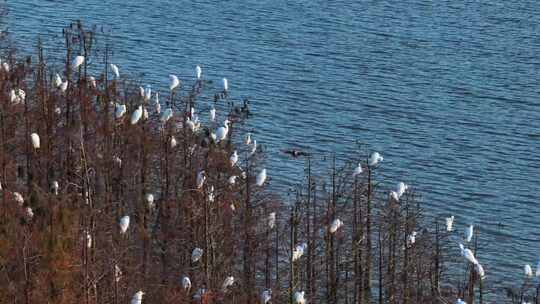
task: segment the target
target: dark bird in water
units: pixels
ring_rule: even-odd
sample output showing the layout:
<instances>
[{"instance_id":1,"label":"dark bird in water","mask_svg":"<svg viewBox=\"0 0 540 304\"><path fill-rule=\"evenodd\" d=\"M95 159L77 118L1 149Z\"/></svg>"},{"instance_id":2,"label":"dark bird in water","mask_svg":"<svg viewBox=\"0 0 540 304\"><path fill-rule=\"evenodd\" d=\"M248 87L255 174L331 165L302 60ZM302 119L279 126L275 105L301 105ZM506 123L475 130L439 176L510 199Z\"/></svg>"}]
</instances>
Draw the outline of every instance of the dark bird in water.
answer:
<instances>
[{"instance_id":1,"label":"dark bird in water","mask_svg":"<svg viewBox=\"0 0 540 304\"><path fill-rule=\"evenodd\" d=\"M283 150L284 153L289 154L296 158L296 157L303 156L307 156L311 155L309 153L294 149L289 149L291 150Z\"/></svg>"}]
</instances>

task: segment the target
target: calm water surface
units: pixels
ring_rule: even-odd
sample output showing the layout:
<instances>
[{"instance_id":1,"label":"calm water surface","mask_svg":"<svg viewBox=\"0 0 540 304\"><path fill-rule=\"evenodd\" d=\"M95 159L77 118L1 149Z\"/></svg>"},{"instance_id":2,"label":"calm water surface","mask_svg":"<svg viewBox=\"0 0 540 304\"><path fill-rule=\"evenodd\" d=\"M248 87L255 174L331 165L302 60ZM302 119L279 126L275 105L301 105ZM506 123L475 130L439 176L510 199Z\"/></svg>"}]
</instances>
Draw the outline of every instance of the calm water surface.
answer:
<instances>
[{"instance_id":1,"label":"calm water surface","mask_svg":"<svg viewBox=\"0 0 540 304\"><path fill-rule=\"evenodd\" d=\"M489 1L442 0L380 1L312 1L251 0L245 1L123 0L14 0L9 2L8 25L17 43L24 49L35 45L37 32L43 34L52 54L61 47L57 43L63 26L76 18L112 29L116 38L114 59L125 73L144 73L144 80L157 88L165 88L168 73L175 73L186 79L192 79L196 63L203 66L205 78L217 80L227 76L233 96L251 96L256 115L250 122L258 141L266 146L270 157L267 165L275 187L286 189L302 174L303 162L290 160L279 149L293 146L308 149L321 157L335 151L341 159L354 154L357 140L384 154L384 170L390 184L404 180L418 187L431 214L455 214L458 228L470 223L481 226L486 241L481 257L491 285L520 277L525 263L535 264L540 257L540 93L540 2L527 0Z\"/></svg>"}]
</instances>

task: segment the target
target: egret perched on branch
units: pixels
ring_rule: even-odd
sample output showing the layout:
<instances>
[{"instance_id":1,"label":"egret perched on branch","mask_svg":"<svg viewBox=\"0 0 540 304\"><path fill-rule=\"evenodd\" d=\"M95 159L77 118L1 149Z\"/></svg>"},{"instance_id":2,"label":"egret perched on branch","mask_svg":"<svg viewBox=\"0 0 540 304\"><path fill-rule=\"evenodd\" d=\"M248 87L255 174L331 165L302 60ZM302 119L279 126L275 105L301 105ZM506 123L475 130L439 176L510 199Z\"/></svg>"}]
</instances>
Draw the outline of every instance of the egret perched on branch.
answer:
<instances>
[{"instance_id":1,"label":"egret perched on branch","mask_svg":"<svg viewBox=\"0 0 540 304\"><path fill-rule=\"evenodd\" d=\"M121 270L117 264L115 264L114 277L116 282L119 282L122 276L122 274Z\"/></svg>"},{"instance_id":2,"label":"egret perched on branch","mask_svg":"<svg viewBox=\"0 0 540 304\"><path fill-rule=\"evenodd\" d=\"M298 245L297 245L293 251L292 254L292 260L293 262L297 260L303 255L305 250L307 247L307 243L302 243Z\"/></svg>"},{"instance_id":3,"label":"egret perched on branch","mask_svg":"<svg viewBox=\"0 0 540 304\"><path fill-rule=\"evenodd\" d=\"M329 228L329 232L332 234L333 234L345 224L339 219L335 219L331 224Z\"/></svg>"},{"instance_id":4,"label":"egret perched on branch","mask_svg":"<svg viewBox=\"0 0 540 304\"><path fill-rule=\"evenodd\" d=\"M214 190L215 192L214 186L211 186L209 190L208 197L208 201L212 203L215 201L215 195Z\"/></svg>"},{"instance_id":5,"label":"egret perched on branch","mask_svg":"<svg viewBox=\"0 0 540 304\"><path fill-rule=\"evenodd\" d=\"M154 197L152 193L148 193L145 195L145 199L147 203L147 205L149 209L153 209L154 207Z\"/></svg>"},{"instance_id":6,"label":"egret perched on branch","mask_svg":"<svg viewBox=\"0 0 540 304\"><path fill-rule=\"evenodd\" d=\"M144 294L145 293L141 291L137 291L139 292L135 293L133 297L132 296L131 304L141 304L142 302L142 298Z\"/></svg>"},{"instance_id":7,"label":"egret perched on branch","mask_svg":"<svg viewBox=\"0 0 540 304\"><path fill-rule=\"evenodd\" d=\"M416 231L412 231L412 233L408 236L407 240L407 244L410 246L413 246L411 245L415 244L417 233Z\"/></svg>"},{"instance_id":8,"label":"egret perched on branch","mask_svg":"<svg viewBox=\"0 0 540 304\"><path fill-rule=\"evenodd\" d=\"M359 175L363 172L362 168L361 163L358 163L358 166L354 169L353 173L353 177L357 177Z\"/></svg>"},{"instance_id":9,"label":"egret perched on branch","mask_svg":"<svg viewBox=\"0 0 540 304\"><path fill-rule=\"evenodd\" d=\"M272 291L270 290L264 290L261 294L261 304L267 304L271 299Z\"/></svg>"},{"instance_id":10,"label":"egret perched on branch","mask_svg":"<svg viewBox=\"0 0 540 304\"><path fill-rule=\"evenodd\" d=\"M118 65L113 64L110 64L110 67L112 72L116 79L117 79L121 76L119 74L119 70L117 66Z\"/></svg>"},{"instance_id":11,"label":"egret perched on branch","mask_svg":"<svg viewBox=\"0 0 540 304\"><path fill-rule=\"evenodd\" d=\"M454 216L453 215L451 216L446 218L446 230L449 232L451 232L453 229Z\"/></svg>"},{"instance_id":12,"label":"egret perched on branch","mask_svg":"<svg viewBox=\"0 0 540 304\"><path fill-rule=\"evenodd\" d=\"M75 69L79 68L79 66L83 64L85 60L85 58L86 57L78 55L80 56L77 56L73 59L72 64L73 69Z\"/></svg>"},{"instance_id":13,"label":"egret perched on branch","mask_svg":"<svg viewBox=\"0 0 540 304\"><path fill-rule=\"evenodd\" d=\"M408 190L408 185L404 184L406 183L400 182L399 181L397 188L397 193L400 199L402 197L406 190Z\"/></svg>"},{"instance_id":14,"label":"egret perched on branch","mask_svg":"<svg viewBox=\"0 0 540 304\"><path fill-rule=\"evenodd\" d=\"M31 136L31 141L34 149L39 149L40 147L40 138L38 134L36 133L32 133Z\"/></svg>"},{"instance_id":15,"label":"egret perched on branch","mask_svg":"<svg viewBox=\"0 0 540 304\"><path fill-rule=\"evenodd\" d=\"M391 198L397 202L399 201L399 196L397 192L393 191L391 191L390 194Z\"/></svg>"},{"instance_id":16,"label":"egret perched on branch","mask_svg":"<svg viewBox=\"0 0 540 304\"><path fill-rule=\"evenodd\" d=\"M141 86L139 86L139 94L141 98L144 98L145 96L145 91L143 87Z\"/></svg>"},{"instance_id":17,"label":"egret perched on branch","mask_svg":"<svg viewBox=\"0 0 540 304\"><path fill-rule=\"evenodd\" d=\"M202 69L198 64L196 67L196 73L197 79L201 79L202 73Z\"/></svg>"},{"instance_id":18,"label":"egret perched on branch","mask_svg":"<svg viewBox=\"0 0 540 304\"><path fill-rule=\"evenodd\" d=\"M91 86L91 87L95 89L97 86L95 77L91 76L89 76L88 80Z\"/></svg>"},{"instance_id":19,"label":"egret perched on branch","mask_svg":"<svg viewBox=\"0 0 540 304\"><path fill-rule=\"evenodd\" d=\"M251 143L251 133L247 133L246 137L245 138L245 144L249 146Z\"/></svg>"},{"instance_id":20,"label":"egret perched on branch","mask_svg":"<svg viewBox=\"0 0 540 304\"><path fill-rule=\"evenodd\" d=\"M92 246L92 237L90 233L91 232L85 231L86 237L86 245L89 250Z\"/></svg>"},{"instance_id":21,"label":"egret perched on branch","mask_svg":"<svg viewBox=\"0 0 540 304\"><path fill-rule=\"evenodd\" d=\"M223 88L226 93L228 90L228 80L225 78L223 78L222 82L223 84Z\"/></svg>"},{"instance_id":22,"label":"egret perched on branch","mask_svg":"<svg viewBox=\"0 0 540 304\"><path fill-rule=\"evenodd\" d=\"M122 117L126 112L127 110L126 105L118 104L116 104L115 117L118 119Z\"/></svg>"},{"instance_id":23,"label":"egret perched on branch","mask_svg":"<svg viewBox=\"0 0 540 304\"><path fill-rule=\"evenodd\" d=\"M377 166L382 160L383 162L383 157L377 152L373 152L370 157L368 161L368 165L371 167Z\"/></svg>"},{"instance_id":24,"label":"egret perched on branch","mask_svg":"<svg viewBox=\"0 0 540 304\"><path fill-rule=\"evenodd\" d=\"M256 185L260 187L265 183L267 176L266 169L262 169L260 173L257 175L256 180Z\"/></svg>"},{"instance_id":25,"label":"egret perched on branch","mask_svg":"<svg viewBox=\"0 0 540 304\"><path fill-rule=\"evenodd\" d=\"M297 291L293 293L294 302L297 304L304 304L306 303L305 296L305 292L303 291Z\"/></svg>"},{"instance_id":26,"label":"egret perched on branch","mask_svg":"<svg viewBox=\"0 0 540 304\"><path fill-rule=\"evenodd\" d=\"M58 195L59 188L59 184L58 181L53 181L51 184L51 188L52 192L56 195Z\"/></svg>"},{"instance_id":27,"label":"egret perched on branch","mask_svg":"<svg viewBox=\"0 0 540 304\"><path fill-rule=\"evenodd\" d=\"M21 103L25 101L26 93L21 89L12 89L10 92L10 99L11 103L16 104L17 104Z\"/></svg>"},{"instance_id":28,"label":"egret perched on branch","mask_svg":"<svg viewBox=\"0 0 540 304\"><path fill-rule=\"evenodd\" d=\"M227 136L229 129L229 123L230 123L228 119L227 119L223 122L224 126L218 128L216 132L216 142L219 142L225 139Z\"/></svg>"},{"instance_id":29,"label":"egret perched on branch","mask_svg":"<svg viewBox=\"0 0 540 304\"><path fill-rule=\"evenodd\" d=\"M32 219L34 215L33 211L31 207L26 207L25 212L26 210L26 214L29 219Z\"/></svg>"},{"instance_id":30,"label":"egret perched on branch","mask_svg":"<svg viewBox=\"0 0 540 304\"><path fill-rule=\"evenodd\" d=\"M531 278L533 277L533 272L531 266L528 264L527 263L524 267L524 272L526 277Z\"/></svg>"},{"instance_id":31,"label":"egret perched on branch","mask_svg":"<svg viewBox=\"0 0 540 304\"><path fill-rule=\"evenodd\" d=\"M470 249L466 248L464 248L463 244L459 244L460 249L461 251L461 255L470 262L475 265L479 263L478 262L473 253Z\"/></svg>"},{"instance_id":32,"label":"egret perched on branch","mask_svg":"<svg viewBox=\"0 0 540 304\"><path fill-rule=\"evenodd\" d=\"M3 62L2 65L2 70L3 68L4 72L9 73L10 69L10 67L8 63L7 62Z\"/></svg>"},{"instance_id":33,"label":"egret perched on branch","mask_svg":"<svg viewBox=\"0 0 540 304\"><path fill-rule=\"evenodd\" d=\"M473 225L471 225L467 228L466 233L466 240L467 242L471 242L473 236L473 232L474 230Z\"/></svg>"},{"instance_id":34,"label":"egret perched on branch","mask_svg":"<svg viewBox=\"0 0 540 304\"><path fill-rule=\"evenodd\" d=\"M172 108L168 108L161 114L160 119L162 123L166 123L171 117L172 119L173 113Z\"/></svg>"},{"instance_id":35,"label":"egret perched on branch","mask_svg":"<svg viewBox=\"0 0 540 304\"><path fill-rule=\"evenodd\" d=\"M210 116L210 121L213 121L211 122L215 121L216 115L216 110L214 106L213 105L209 112Z\"/></svg>"},{"instance_id":36,"label":"egret perched on branch","mask_svg":"<svg viewBox=\"0 0 540 304\"><path fill-rule=\"evenodd\" d=\"M192 284L190 278L186 276L183 276L182 281L182 288L187 291L189 292L190 288L191 290Z\"/></svg>"},{"instance_id":37,"label":"egret perched on branch","mask_svg":"<svg viewBox=\"0 0 540 304\"><path fill-rule=\"evenodd\" d=\"M192 252L192 254L191 259L193 263L195 263L200 260L203 254L203 250L200 248L195 248Z\"/></svg>"},{"instance_id":38,"label":"egret perched on branch","mask_svg":"<svg viewBox=\"0 0 540 304\"><path fill-rule=\"evenodd\" d=\"M225 292L227 291L228 287L232 286L234 283L234 277L232 276L227 276L222 285L222 291Z\"/></svg>"},{"instance_id":39,"label":"egret perched on branch","mask_svg":"<svg viewBox=\"0 0 540 304\"><path fill-rule=\"evenodd\" d=\"M142 117L143 111L142 105L138 105L140 106L132 113L131 120L130 120L132 125L137 124L137 123L140 119Z\"/></svg>"},{"instance_id":40,"label":"egret perched on branch","mask_svg":"<svg viewBox=\"0 0 540 304\"><path fill-rule=\"evenodd\" d=\"M169 75L170 82L169 87L171 91L172 91L181 84L177 76L172 74Z\"/></svg>"},{"instance_id":41,"label":"egret perched on branch","mask_svg":"<svg viewBox=\"0 0 540 304\"><path fill-rule=\"evenodd\" d=\"M22 195L18 192L13 192L13 196L16 203L17 202L21 208L24 203L24 199Z\"/></svg>"},{"instance_id":42,"label":"egret perched on branch","mask_svg":"<svg viewBox=\"0 0 540 304\"><path fill-rule=\"evenodd\" d=\"M477 264L475 264L475 269L481 280L485 279L485 273L483 268L481 264L479 263Z\"/></svg>"},{"instance_id":43,"label":"egret perched on branch","mask_svg":"<svg viewBox=\"0 0 540 304\"><path fill-rule=\"evenodd\" d=\"M58 88L62 85L62 80L59 74L57 72L55 75L54 81L54 85L57 89Z\"/></svg>"},{"instance_id":44,"label":"egret perched on branch","mask_svg":"<svg viewBox=\"0 0 540 304\"><path fill-rule=\"evenodd\" d=\"M67 90L69 84L68 80L65 80L65 81L61 83L60 90L63 93L65 93Z\"/></svg>"},{"instance_id":45,"label":"egret perched on branch","mask_svg":"<svg viewBox=\"0 0 540 304\"><path fill-rule=\"evenodd\" d=\"M228 182L230 185L234 185L236 182L237 176L235 175L231 176L230 176L228 180Z\"/></svg>"},{"instance_id":46,"label":"egret perched on branch","mask_svg":"<svg viewBox=\"0 0 540 304\"><path fill-rule=\"evenodd\" d=\"M170 142L170 146L171 148L175 148L177 144L177 142L174 136L171 136Z\"/></svg>"},{"instance_id":47,"label":"egret perched on branch","mask_svg":"<svg viewBox=\"0 0 540 304\"><path fill-rule=\"evenodd\" d=\"M273 229L275 227L276 217L276 212L271 212L268 217L268 225L269 229Z\"/></svg>"},{"instance_id":48,"label":"egret perched on branch","mask_svg":"<svg viewBox=\"0 0 540 304\"><path fill-rule=\"evenodd\" d=\"M128 216L123 216L120 220L119 225L121 234L125 234L129 226L130 221L130 217Z\"/></svg>"},{"instance_id":49,"label":"egret perched on branch","mask_svg":"<svg viewBox=\"0 0 540 304\"><path fill-rule=\"evenodd\" d=\"M196 183L197 189L201 189L203 186L206 179L205 172L203 169L202 171L198 172L197 176L197 180Z\"/></svg>"},{"instance_id":50,"label":"egret perched on branch","mask_svg":"<svg viewBox=\"0 0 540 304\"><path fill-rule=\"evenodd\" d=\"M457 299L456 304L468 304L466 302L460 299Z\"/></svg>"},{"instance_id":51,"label":"egret perched on branch","mask_svg":"<svg viewBox=\"0 0 540 304\"><path fill-rule=\"evenodd\" d=\"M255 140L253 140L253 143L252 148L250 152L250 156L255 154L257 150L257 141Z\"/></svg>"},{"instance_id":52,"label":"egret perched on branch","mask_svg":"<svg viewBox=\"0 0 540 304\"><path fill-rule=\"evenodd\" d=\"M236 164L238 160L238 155L236 149L230 157L230 162L232 167L234 167Z\"/></svg>"}]
</instances>

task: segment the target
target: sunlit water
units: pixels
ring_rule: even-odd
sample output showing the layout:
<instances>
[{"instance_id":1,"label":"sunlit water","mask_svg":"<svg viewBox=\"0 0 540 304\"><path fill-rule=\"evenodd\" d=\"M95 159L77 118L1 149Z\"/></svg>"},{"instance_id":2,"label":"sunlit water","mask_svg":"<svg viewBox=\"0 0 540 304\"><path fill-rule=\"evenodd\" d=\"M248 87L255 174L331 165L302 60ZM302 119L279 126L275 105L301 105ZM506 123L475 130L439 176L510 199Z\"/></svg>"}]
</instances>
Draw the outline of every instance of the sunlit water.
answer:
<instances>
[{"instance_id":1,"label":"sunlit water","mask_svg":"<svg viewBox=\"0 0 540 304\"><path fill-rule=\"evenodd\" d=\"M391 185L403 179L414 185L422 193L426 208L431 215L456 214L456 227L461 230L470 223L480 226L485 240L479 259L483 262L491 285L522 277L524 263L535 264L540 257L540 203L537 198L540 191L540 4L536 1L519 0L497 1L432 1L300 1L263 0L233 1L137 0L18 0L9 2L8 26L17 44L24 49L34 46L38 32L46 40L50 54L60 49L60 29L70 21L81 19L88 24L102 25L114 32L114 60L124 73L144 73L144 82L165 90L168 73L175 73L185 80L193 79L195 64L203 65L205 79L228 77L232 94L235 98L250 97L255 115L249 124L258 142L265 145L269 156L267 167L274 188L287 190L303 173L303 160L292 160L279 151L284 148L297 147L311 151L320 159L334 150L341 161L355 153L357 140L384 154L384 174Z\"/></svg>"}]
</instances>

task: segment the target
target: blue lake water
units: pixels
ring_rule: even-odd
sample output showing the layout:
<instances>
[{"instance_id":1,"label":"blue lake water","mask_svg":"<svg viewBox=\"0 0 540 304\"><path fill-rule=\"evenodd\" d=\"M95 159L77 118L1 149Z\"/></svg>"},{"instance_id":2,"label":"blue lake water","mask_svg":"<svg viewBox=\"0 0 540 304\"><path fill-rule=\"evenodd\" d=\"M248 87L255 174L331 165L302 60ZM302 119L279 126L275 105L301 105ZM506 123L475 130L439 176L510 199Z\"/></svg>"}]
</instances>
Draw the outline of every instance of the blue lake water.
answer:
<instances>
[{"instance_id":1,"label":"blue lake water","mask_svg":"<svg viewBox=\"0 0 540 304\"><path fill-rule=\"evenodd\" d=\"M42 34L52 55L61 49L61 29L70 21L81 19L87 24L103 25L115 33L114 60L124 73L144 73L144 80L155 88L165 88L170 73L176 73L183 79L193 79L195 64L203 66L204 78L217 80L227 76L233 97L251 97L255 116L249 123L258 142L266 146L269 157L266 164L274 187L286 189L303 174L303 161L289 159L279 151L284 148L298 147L312 151L320 158L334 151L341 160L355 153L357 140L384 154L384 175L391 184L403 180L418 188L430 214L456 215L456 228L463 230L465 224L473 223L481 227L484 247L480 254L491 286L522 276L524 263L536 264L540 256L540 158L540 2L530 0L486 1L444 0L379 1L261 0L233 1L138 0L9 0L8 26L16 43L24 50L36 44L36 33Z\"/></svg>"}]
</instances>

